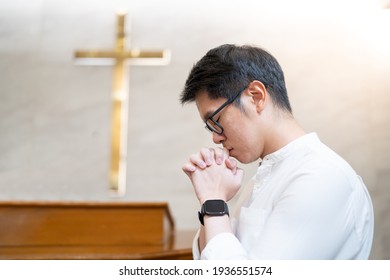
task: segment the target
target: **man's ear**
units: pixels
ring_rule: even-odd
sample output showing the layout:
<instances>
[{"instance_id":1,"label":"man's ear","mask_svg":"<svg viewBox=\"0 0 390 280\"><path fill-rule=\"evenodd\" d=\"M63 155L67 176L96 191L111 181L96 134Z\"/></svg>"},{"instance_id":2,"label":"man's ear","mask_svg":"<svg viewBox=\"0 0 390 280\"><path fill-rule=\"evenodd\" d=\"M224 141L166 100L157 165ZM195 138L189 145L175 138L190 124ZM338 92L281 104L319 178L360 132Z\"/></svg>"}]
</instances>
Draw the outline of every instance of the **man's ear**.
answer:
<instances>
[{"instance_id":1,"label":"man's ear","mask_svg":"<svg viewBox=\"0 0 390 280\"><path fill-rule=\"evenodd\" d=\"M264 84L258 80L254 80L249 84L248 89L248 94L250 95L252 102L256 107L256 112L260 113L264 110L266 102L268 98L268 93Z\"/></svg>"}]
</instances>

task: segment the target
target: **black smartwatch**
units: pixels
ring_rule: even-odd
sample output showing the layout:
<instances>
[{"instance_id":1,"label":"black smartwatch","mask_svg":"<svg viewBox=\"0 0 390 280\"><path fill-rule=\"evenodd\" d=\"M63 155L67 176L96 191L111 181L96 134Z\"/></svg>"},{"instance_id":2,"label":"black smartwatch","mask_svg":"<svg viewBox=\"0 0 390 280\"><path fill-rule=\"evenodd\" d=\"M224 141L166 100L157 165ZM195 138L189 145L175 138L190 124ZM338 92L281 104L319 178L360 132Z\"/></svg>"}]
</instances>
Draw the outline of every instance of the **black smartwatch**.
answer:
<instances>
[{"instance_id":1,"label":"black smartwatch","mask_svg":"<svg viewBox=\"0 0 390 280\"><path fill-rule=\"evenodd\" d=\"M204 202L201 208L202 209L198 213L199 220L202 225L204 225L204 217L205 215L212 216L218 216L229 215L229 212L227 204L224 200L216 199L218 200L208 200Z\"/></svg>"}]
</instances>

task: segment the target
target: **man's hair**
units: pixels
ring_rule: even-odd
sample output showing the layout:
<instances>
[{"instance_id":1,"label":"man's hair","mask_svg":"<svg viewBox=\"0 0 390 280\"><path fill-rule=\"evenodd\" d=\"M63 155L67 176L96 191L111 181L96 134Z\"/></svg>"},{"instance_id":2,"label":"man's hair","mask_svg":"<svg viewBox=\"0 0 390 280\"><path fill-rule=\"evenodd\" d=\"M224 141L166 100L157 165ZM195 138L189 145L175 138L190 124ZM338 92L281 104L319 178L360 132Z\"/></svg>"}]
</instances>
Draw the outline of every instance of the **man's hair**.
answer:
<instances>
[{"instance_id":1,"label":"man's hair","mask_svg":"<svg viewBox=\"0 0 390 280\"><path fill-rule=\"evenodd\" d=\"M224 98L229 99L243 89L256 79L264 84L274 104L281 109L285 111L292 112L287 93L283 72L277 60L268 52L258 47L246 45L242 46L238 46L230 44L225 44L210 50L205 56L194 65L186 81L185 86L180 98L182 104L189 102L195 101L196 95L202 91L206 91L210 99Z\"/></svg>"}]
</instances>

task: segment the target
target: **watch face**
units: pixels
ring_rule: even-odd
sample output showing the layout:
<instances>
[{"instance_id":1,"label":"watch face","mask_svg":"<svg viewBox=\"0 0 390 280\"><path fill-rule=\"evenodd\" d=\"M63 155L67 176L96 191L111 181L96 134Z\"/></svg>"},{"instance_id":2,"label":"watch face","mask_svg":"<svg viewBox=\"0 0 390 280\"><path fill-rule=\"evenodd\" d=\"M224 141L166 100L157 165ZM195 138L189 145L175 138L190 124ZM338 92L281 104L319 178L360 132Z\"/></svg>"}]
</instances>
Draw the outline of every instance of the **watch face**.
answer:
<instances>
[{"instance_id":1,"label":"watch face","mask_svg":"<svg viewBox=\"0 0 390 280\"><path fill-rule=\"evenodd\" d=\"M213 214L222 213L226 213L225 202L222 200L207 200L205 204L205 212L206 214L210 213Z\"/></svg>"}]
</instances>

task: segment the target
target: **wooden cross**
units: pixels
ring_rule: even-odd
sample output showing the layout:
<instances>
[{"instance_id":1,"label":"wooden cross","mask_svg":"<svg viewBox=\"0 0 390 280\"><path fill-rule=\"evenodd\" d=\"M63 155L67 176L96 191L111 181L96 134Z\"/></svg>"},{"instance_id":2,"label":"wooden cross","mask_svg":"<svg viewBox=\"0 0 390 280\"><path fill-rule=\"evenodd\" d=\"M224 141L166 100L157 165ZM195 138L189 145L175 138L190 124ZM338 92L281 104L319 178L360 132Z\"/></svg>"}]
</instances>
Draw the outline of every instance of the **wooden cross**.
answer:
<instances>
[{"instance_id":1,"label":"wooden cross","mask_svg":"<svg viewBox=\"0 0 390 280\"><path fill-rule=\"evenodd\" d=\"M112 50L102 50L80 51L75 51L75 58L79 64L88 65L107 65L107 62L112 62L108 65L114 65L112 92L113 102L112 108L111 145L110 185L110 188L115 195L124 195L126 190L127 151L127 134L128 106L128 64L137 65L164 65L169 63L170 58L169 51L165 50L160 51L146 51L135 49L126 50L125 45L126 36L125 35L125 13L117 13L117 24L116 47Z\"/></svg>"}]
</instances>

